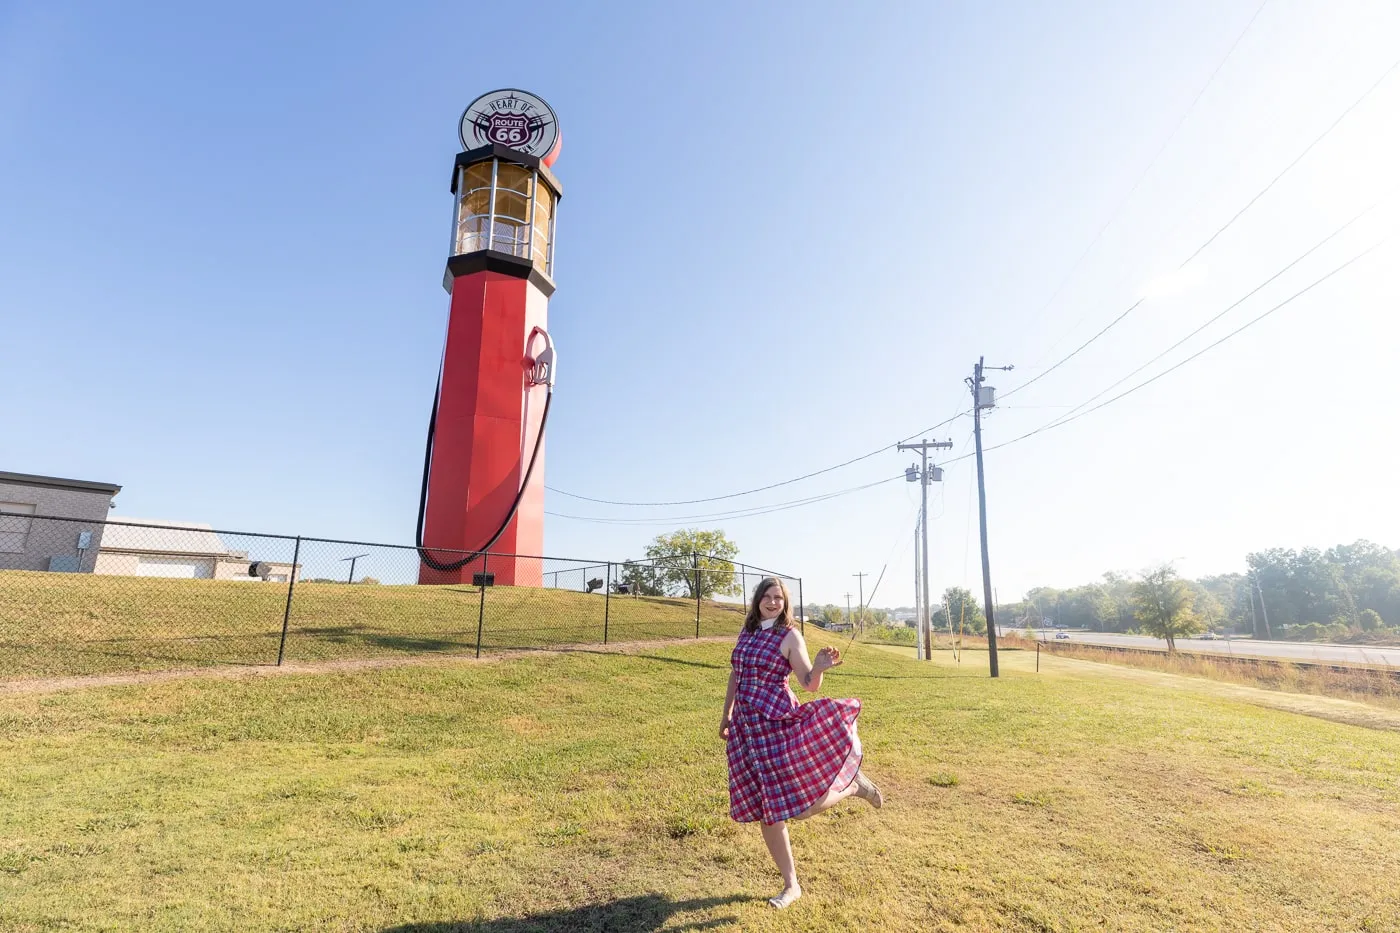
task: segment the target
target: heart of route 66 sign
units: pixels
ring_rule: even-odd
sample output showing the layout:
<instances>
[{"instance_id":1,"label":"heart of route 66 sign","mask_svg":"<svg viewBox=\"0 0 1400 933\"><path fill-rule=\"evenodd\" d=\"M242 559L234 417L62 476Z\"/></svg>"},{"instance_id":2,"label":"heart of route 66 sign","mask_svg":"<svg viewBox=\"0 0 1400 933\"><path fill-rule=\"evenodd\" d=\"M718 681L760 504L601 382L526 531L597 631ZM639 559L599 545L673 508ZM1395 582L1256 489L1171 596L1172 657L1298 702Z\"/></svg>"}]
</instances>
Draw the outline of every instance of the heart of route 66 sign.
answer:
<instances>
[{"instance_id":1,"label":"heart of route 66 sign","mask_svg":"<svg viewBox=\"0 0 1400 933\"><path fill-rule=\"evenodd\" d=\"M493 144L502 145L550 162L559 144L559 129L556 114L544 100L530 93L516 89L501 89L480 96L467 107L461 119L459 135L463 148L469 150Z\"/></svg>"}]
</instances>

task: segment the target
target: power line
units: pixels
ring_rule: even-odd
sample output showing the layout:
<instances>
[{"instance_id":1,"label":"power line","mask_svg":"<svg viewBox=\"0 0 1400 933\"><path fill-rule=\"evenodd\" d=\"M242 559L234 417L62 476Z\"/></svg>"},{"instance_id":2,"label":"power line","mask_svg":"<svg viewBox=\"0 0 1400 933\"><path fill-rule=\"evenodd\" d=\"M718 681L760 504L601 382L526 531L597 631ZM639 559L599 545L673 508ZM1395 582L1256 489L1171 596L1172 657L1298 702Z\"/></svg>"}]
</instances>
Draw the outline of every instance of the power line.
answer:
<instances>
[{"instance_id":1,"label":"power line","mask_svg":"<svg viewBox=\"0 0 1400 933\"><path fill-rule=\"evenodd\" d=\"M1129 315L1145 302L1146 297L1141 297L1113 320L1083 343L1064 357L1026 382L1002 394L1004 399L1028 387L1048 375L1092 344Z\"/></svg>"},{"instance_id":2,"label":"power line","mask_svg":"<svg viewBox=\"0 0 1400 933\"><path fill-rule=\"evenodd\" d=\"M1188 106L1182 113L1176 124L1128 191L1120 201L1108 219L1099 229L1089 244L1076 260L1064 278L1040 310L1040 315L1051 307L1104 234L1118 218L1123 209L1179 132L1190 115L1251 28L1270 0L1263 0L1225 54L1217 64ZM1073 332L1082 321L1082 317L1068 332Z\"/></svg>"},{"instance_id":3,"label":"power line","mask_svg":"<svg viewBox=\"0 0 1400 933\"><path fill-rule=\"evenodd\" d=\"M1365 216L1386 200L1394 189L1351 218L1254 288L1193 330L1115 382L1053 420L1067 419L1089 404L1144 370L1203 331L1272 283Z\"/></svg>"},{"instance_id":4,"label":"power line","mask_svg":"<svg viewBox=\"0 0 1400 933\"><path fill-rule=\"evenodd\" d=\"M1320 143L1354 110L1363 102L1400 66L1400 58L1397 58L1375 82L1357 98L1320 134L1316 137L1280 172L1258 192L1222 226L1213 233L1203 242L1177 267L1177 271L1183 269L1226 231L1314 149ZM1002 397L1007 398L1035 383L1060 367L1096 341L1128 316L1146 301L1145 297L1139 299L1087 340L1064 357L1026 382L1003 393Z\"/></svg>"},{"instance_id":5,"label":"power line","mask_svg":"<svg viewBox=\"0 0 1400 933\"><path fill-rule=\"evenodd\" d=\"M1297 299L1372 252L1393 238L1391 234L1341 264L1290 296L1224 336L1158 374L1080 413L1058 419L1010 440L985 448L989 451L1008 446L1049 430L1062 426L1109 405L1141 389L1187 364L1212 349L1222 344ZM956 459L966 459L967 454Z\"/></svg>"},{"instance_id":6,"label":"power line","mask_svg":"<svg viewBox=\"0 0 1400 933\"><path fill-rule=\"evenodd\" d=\"M634 525L669 524L687 521L719 521L764 515L838 498L904 478L904 473L895 476L862 485L802 499L731 511L706 514L662 517L626 518L572 515L549 511L544 514L566 519L603 524Z\"/></svg>"},{"instance_id":7,"label":"power line","mask_svg":"<svg viewBox=\"0 0 1400 933\"><path fill-rule=\"evenodd\" d=\"M1046 427L1058 427L1091 413L1133 393L1178 369L1266 318L1380 247L1392 237L1388 236L1362 252L1354 256L1310 284L1224 336L1158 374L1133 387L1091 408ZM1005 445L1000 443L991 449Z\"/></svg>"},{"instance_id":8,"label":"power line","mask_svg":"<svg viewBox=\"0 0 1400 933\"><path fill-rule=\"evenodd\" d=\"M545 486L549 490L567 497L600 504L633 507L650 507L700 504L741 497L789 485L846 467L889 451L895 446L887 444L877 449L829 467L779 482L734 493L696 499L647 502L639 501L610 500L585 496L568 492L552 486ZM909 436L905 440L929 433L969 413L968 411L961 411L951 418ZM552 512L546 514L559 515Z\"/></svg>"},{"instance_id":9,"label":"power line","mask_svg":"<svg viewBox=\"0 0 1400 933\"><path fill-rule=\"evenodd\" d=\"M1187 265L1231 226L1309 153L1316 146L1332 132L1351 112L1371 95L1400 65L1400 58L1397 58L1375 82L1359 97L1355 100L1317 137L1291 162L1218 230L1181 263L1178 270Z\"/></svg>"},{"instance_id":10,"label":"power line","mask_svg":"<svg viewBox=\"0 0 1400 933\"><path fill-rule=\"evenodd\" d=\"M888 451L892 445L887 445L829 467L778 482L730 494L686 500L674 500L649 502L605 499L580 495L550 486L545 487L551 491L567 497L600 504L631 507L650 507L701 504L746 496L793 484L861 462ZM1339 125L1353 111L1371 95L1400 65L1398 57L1373 84L1354 101L1292 161L1233 216L1200 245L1177 269L1184 268L1228 229L1298 164ZM1103 328L1070 353L1028 381L1005 392L1002 397L1007 398L1045 377L1091 345L1142 305L1146 299L1138 299ZM1193 101L1194 106L1241 40L1269 0L1265 0L1256 11L1249 23ZM566 515L550 512L546 514L577 520L616 523L649 523L655 520L607 519ZM908 436L905 440L935 431L970 412L961 411L951 418ZM1035 430L1034 434L1074 419L1067 418ZM986 448L990 450L1005 446L1012 441ZM949 463L966 458L965 455L945 462ZM766 511L757 511L753 514L766 514ZM788 507L780 504L775 510ZM738 514L729 517L748 517ZM768 507L754 507L761 510Z\"/></svg>"}]
</instances>

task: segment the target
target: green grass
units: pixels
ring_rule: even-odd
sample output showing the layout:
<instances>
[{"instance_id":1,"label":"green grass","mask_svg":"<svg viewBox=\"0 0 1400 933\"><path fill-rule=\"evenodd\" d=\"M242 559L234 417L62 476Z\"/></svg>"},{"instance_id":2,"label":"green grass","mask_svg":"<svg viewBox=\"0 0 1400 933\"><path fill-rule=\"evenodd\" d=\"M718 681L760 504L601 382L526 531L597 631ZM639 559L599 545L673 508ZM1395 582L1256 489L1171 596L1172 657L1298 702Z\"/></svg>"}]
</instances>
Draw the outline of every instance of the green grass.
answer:
<instances>
[{"instance_id":1,"label":"green grass","mask_svg":"<svg viewBox=\"0 0 1400 933\"><path fill-rule=\"evenodd\" d=\"M237 581L182 580L8 571L0 571L0 681L25 678L164 670L216 664L259 665L275 664L287 602L287 586ZM286 659L308 661L377 657L408 653L475 653L479 617L484 651L602 642L606 599L601 593L585 594L568 590L498 586L486 589L484 614L480 589L464 586L406 586L305 583L296 586L288 626ZM697 629L694 600L613 596L606 600L608 636L611 641L693 637ZM743 624L739 605L707 602L701 606L701 634L731 634Z\"/></svg>"},{"instance_id":2,"label":"green grass","mask_svg":"<svg viewBox=\"0 0 1400 933\"><path fill-rule=\"evenodd\" d=\"M866 701L861 723L869 770L889 799L881 812L855 800L792 830L807 896L783 915L764 906L778 883L756 828L728 821L724 757L715 729L726 676L728 645L668 643L630 655L584 651L328 674L195 679L0 698L0 930L285 931L768 930L1396 930L1400 890L1400 735L1280 711L1216 693L1225 685L1063 659L1005 652L999 681L987 679L985 653L921 664L888 651L855 644L824 692Z\"/></svg>"}]
</instances>

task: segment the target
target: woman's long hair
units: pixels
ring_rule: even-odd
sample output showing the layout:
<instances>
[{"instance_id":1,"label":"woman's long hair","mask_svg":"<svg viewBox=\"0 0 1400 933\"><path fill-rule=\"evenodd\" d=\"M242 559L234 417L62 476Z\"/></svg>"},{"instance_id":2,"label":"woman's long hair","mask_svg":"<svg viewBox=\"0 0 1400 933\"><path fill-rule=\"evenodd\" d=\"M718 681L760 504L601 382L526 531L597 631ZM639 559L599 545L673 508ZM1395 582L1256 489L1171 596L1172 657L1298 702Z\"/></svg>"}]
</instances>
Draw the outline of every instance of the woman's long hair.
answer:
<instances>
[{"instance_id":1,"label":"woman's long hair","mask_svg":"<svg viewBox=\"0 0 1400 933\"><path fill-rule=\"evenodd\" d=\"M789 592L784 582L776 577L769 576L762 579L753 591L743 628L745 632L752 633L758 630L762 621L760 605L764 595L771 587L776 586L780 589L784 602L782 611L774 622L774 630L780 630L793 627L796 621Z\"/></svg>"}]
</instances>

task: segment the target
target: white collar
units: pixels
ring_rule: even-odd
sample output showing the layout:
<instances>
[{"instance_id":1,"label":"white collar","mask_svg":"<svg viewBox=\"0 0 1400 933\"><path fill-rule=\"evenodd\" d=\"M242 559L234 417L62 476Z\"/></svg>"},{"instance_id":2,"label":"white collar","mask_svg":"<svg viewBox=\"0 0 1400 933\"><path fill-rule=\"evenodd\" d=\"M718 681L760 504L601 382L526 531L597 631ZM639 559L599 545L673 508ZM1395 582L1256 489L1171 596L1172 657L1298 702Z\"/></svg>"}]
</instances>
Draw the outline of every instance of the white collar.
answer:
<instances>
[{"instance_id":1,"label":"white collar","mask_svg":"<svg viewBox=\"0 0 1400 933\"><path fill-rule=\"evenodd\" d=\"M770 630L773 628L777 620L776 616L774 619L760 620L760 628L765 631Z\"/></svg>"}]
</instances>

